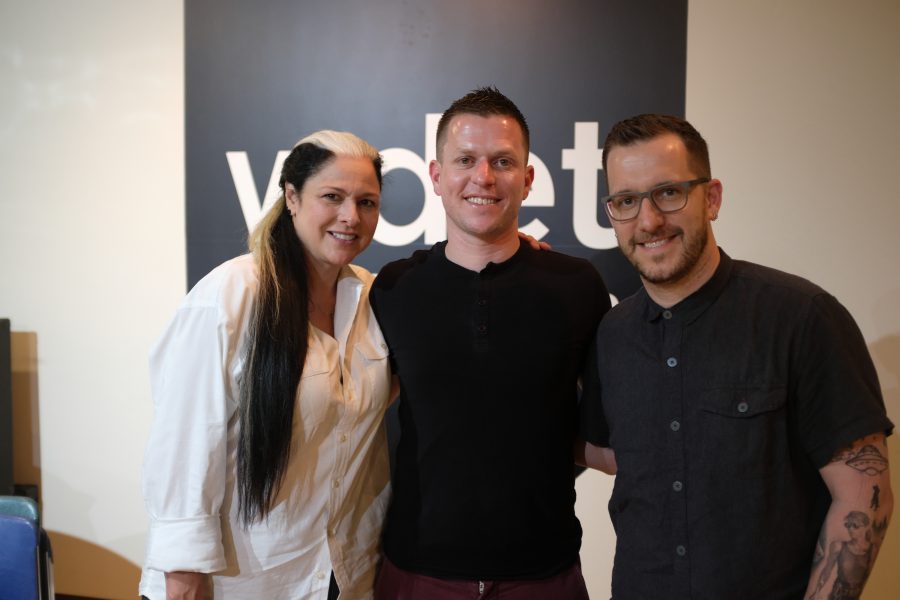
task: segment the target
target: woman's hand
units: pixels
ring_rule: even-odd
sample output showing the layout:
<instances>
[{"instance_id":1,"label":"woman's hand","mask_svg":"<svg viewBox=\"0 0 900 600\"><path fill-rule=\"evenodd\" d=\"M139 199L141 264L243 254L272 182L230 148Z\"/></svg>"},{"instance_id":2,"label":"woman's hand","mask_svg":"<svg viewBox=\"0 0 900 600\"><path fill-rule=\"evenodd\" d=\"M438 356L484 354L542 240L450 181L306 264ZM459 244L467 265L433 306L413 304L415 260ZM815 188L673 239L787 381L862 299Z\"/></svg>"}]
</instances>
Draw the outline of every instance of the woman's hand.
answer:
<instances>
[{"instance_id":1,"label":"woman's hand","mask_svg":"<svg viewBox=\"0 0 900 600\"><path fill-rule=\"evenodd\" d=\"M210 598L209 575L205 573L178 571L180 572L169 572L165 573L166 586L166 600L206 600Z\"/></svg>"}]
</instances>

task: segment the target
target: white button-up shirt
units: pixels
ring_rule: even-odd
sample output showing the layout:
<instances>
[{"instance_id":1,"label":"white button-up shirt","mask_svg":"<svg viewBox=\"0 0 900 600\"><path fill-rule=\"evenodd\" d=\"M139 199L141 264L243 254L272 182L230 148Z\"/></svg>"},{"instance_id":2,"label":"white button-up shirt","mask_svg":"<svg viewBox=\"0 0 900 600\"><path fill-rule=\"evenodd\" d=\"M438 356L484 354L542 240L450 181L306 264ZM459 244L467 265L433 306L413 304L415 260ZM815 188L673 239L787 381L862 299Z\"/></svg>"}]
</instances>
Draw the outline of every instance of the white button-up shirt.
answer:
<instances>
[{"instance_id":1,"label":"white button-up shirt","mask_svg":"<svg viewBox=\"0 0 900 600\"><path fill-rule=\"evenodd\" d=\"M325 599L333 570L344 600L370 597L377 565L379 536L389 493L389 467L383 415L389 399L390 377L386 345L367 301L372 275L356 266L344 267L338 280L334 338L310 325L308 351L295 406L291 452L284 481L268 518L245 528L238 519L235 479L238 430L238 382L243 370L246 338L257 288L257 268L251 255L244 255L218 266L191 290L151 353L150 366L155 415L144 463L143 490L150 521L146 560L139 592L153 600L165 599L164 571L193 571L213 573L214 598Z\"/></svg>"}]
</instances>

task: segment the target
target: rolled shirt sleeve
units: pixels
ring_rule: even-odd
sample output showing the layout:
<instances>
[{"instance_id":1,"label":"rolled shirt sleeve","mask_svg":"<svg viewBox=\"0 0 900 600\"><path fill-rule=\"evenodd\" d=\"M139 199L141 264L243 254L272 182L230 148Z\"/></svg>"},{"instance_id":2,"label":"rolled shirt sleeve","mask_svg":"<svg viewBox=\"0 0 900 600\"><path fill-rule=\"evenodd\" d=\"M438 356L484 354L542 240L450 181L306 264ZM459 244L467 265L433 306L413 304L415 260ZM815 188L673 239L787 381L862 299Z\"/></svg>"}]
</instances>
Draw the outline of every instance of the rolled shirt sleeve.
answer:
<instances>
[{"instance_id":1,"label":"rolled shirt sleeve","mask_svg":"<svg viewBox=\"0 0 900 600\"><path fill-rule=\"evenodd\" d=\"M189 296L151 353L150 369L155 415L144 463L143 492L150 519L146 566L165 572L181 570L213 573L226 567L222 540L220 513L226 488L228 422L236 410L228 375L235 352L234 331L217 307L191 305Z\"/></svg>"}]
</instances>

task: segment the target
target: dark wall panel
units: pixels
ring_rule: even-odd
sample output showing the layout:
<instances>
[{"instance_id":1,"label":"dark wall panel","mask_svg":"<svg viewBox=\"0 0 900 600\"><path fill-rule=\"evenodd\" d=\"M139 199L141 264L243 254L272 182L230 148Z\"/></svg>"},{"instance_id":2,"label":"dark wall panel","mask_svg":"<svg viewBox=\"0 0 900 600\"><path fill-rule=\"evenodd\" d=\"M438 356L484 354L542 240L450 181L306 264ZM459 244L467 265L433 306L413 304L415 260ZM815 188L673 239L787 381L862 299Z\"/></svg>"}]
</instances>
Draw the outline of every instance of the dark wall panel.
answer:
<instances>
[{"instance_id":1,"label":"dark wall panel","mask_svg":"<svg viewBox=\"0 0 900 600\"><path fill-rule=\"evenodd\" d=\"M480 85L495 84L519 105L532 128L532 152L543 162L552 181L553 205L522 208L522 225L538 218L548 231L545 237L558 250L592 259L618 298L630 294L640 283L607 234L603 240L593 234L608 226L605 215L596 215L596 197L606 192L599 164L599 145L612 122L641 111L684 115L687 0L614 1L460 0L453 2L394 0L269 1L193 0L185 3L186 43L186 126L188 286L221 262L244 251L247 229L228 152L242 153L253 179L251 188L260 201L265 195L277 152L288 149L301 137L320 128L351 130L380 148L406 148L426 163L426 115L441 112L452 100ZM383 219L400 226L412 223L423 209L427 192L416 172L394 168L386 177ZM410 243L376 241L356 262L372 270L430 244L421 234ZM531 201L539 203L538 189L549 190L549 182L538 181ZM576 123L582 123L580 140L576 146Z\"/></svg>"}]
</instances>

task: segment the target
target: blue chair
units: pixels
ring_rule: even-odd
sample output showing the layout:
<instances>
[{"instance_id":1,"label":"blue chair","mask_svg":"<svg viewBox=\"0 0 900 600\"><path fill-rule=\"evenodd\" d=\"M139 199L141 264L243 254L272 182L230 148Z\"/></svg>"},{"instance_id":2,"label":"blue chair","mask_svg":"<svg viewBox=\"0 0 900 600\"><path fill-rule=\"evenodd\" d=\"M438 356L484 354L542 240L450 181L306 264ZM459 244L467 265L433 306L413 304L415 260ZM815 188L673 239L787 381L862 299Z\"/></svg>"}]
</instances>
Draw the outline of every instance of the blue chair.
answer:
<instances>
[{"instance_id":1,"label":"blue chair","mask_svg":"<svg viewBox=\"0 0 900 600\"><path fill-rule=\"evenodd\" d=\"M25 496L0 496L0 518L5 520L0 526L0 600L26 599L51 600L55 597L52 572L53 560L49 537L41 526L38 504L32 499ZM25 549L19 544L24 538L20 520L27 522L36 533L36 541L34 547ZM30 585L25 588L13 586L13 580L18 581L17 577L35 578L37 588L34 596L27 595ZM23 556L32 556L32 562L36 559L36 570L32 567L33 571L21 570L22 565L16 560L26 560ZM14 535L10 538L5 534L7 526Z\"/></svg>"},{"instance_id":2,"label":"blue chair","mask_svg":"<svg viewBox=\"0 0 900 600\"><path fill-rule=\"evenodd\" d=\"M39 528L40 526L40 517L37 503L33 499L26 496L0 496L0 514L14 516L19 516L34 521Z\"/></svg>"},{"instance_id":3,"label":"blue chair","mask_svg":"<svg viewBox=\"0 0 900 600\"><path fill-rule=\"evenodd\" d=\"M40 530L34 521L24 517L0 514L0 600L40 600L39 558Z\"/></svg>"}]
</instances>

